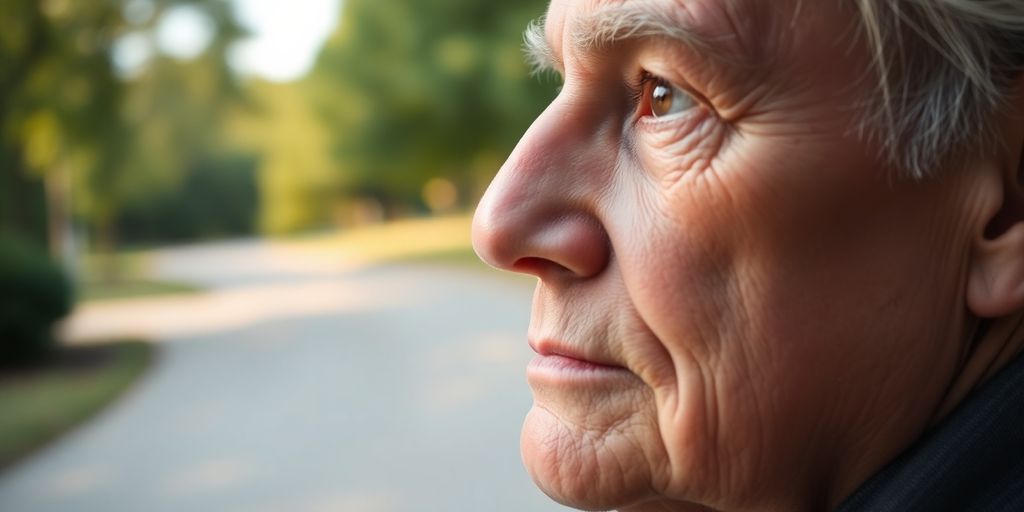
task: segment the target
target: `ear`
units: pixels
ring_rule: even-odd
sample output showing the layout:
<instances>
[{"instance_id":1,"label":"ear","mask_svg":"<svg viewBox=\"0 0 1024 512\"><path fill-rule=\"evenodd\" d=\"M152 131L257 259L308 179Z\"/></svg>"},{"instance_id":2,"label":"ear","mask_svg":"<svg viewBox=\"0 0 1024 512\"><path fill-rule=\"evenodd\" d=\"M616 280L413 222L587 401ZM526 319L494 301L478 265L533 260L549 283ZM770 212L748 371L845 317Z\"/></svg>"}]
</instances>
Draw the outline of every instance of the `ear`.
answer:
<instances>
[{"instance_id":1,"label":"ear","mask_svg":"<svg viewBox=\"0 0 1024 512\"><path fill-rule=\"evenodd\" d=\"M966 294L968 310L980 317L993 318L1024 310L1024 185L1024 114L1024 95L1018 94L1015 99L1015 114L1009 117L1002 133L1006 155L1000 174L1002 191L1002 203L989 218L982 233L977 233L969 271ZM1020 78L1017 85L1024 83Z\"/></svg>"},{"instance_id":2,"label":"ear","mask_svg":"<svg viewBox=\"0 0 1024 512\"><path fill-rule=\"evenodd\" d=\"M994 240L982 239L972 261L967 284L967 305L969 310L978 317L993 318L1004 316L1016 311L1024 310L1024 222L1019 221Z\"/></svg>"}]
</instances>

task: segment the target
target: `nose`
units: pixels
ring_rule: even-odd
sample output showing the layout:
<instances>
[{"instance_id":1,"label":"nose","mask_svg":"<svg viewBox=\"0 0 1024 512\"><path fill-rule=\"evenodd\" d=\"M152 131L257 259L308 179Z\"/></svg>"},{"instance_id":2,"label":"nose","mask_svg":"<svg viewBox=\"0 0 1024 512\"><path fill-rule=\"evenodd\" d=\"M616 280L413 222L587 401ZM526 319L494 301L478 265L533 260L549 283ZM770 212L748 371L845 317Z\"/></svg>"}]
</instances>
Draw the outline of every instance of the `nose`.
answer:
<instances>
[{"instance_id":1,"label":"nose","mask_svg":"<svg viewBox=\"0 0 1024 512\"><path fill-rule=\"evenodd\" d=\"M609 165L608 149L592 142L598 130L581 119L574 120L566 107L555 102L531 126L493 180L476 210L472 230L473 247L480 258L490 265L500 269L534 275L544 280L593 277L608 265L611 251L608 236L599 218L602 176L608 175L597 167Z\"/></svg>"}]
</instances>

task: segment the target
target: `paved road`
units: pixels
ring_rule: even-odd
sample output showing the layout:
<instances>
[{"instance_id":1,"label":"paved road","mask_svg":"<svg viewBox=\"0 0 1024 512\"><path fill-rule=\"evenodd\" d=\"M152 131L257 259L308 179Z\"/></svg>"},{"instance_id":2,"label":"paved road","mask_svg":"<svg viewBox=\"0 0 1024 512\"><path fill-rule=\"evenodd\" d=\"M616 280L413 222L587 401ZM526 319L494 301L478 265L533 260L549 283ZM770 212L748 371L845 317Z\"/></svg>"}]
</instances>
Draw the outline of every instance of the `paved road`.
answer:
<instances>
[{"instance_id":1,"label":"paved road","mask_svg":"<svg viewBox=\"0 0 1024 512\"><path fill-rule=\"evenodd\" d=\"M281 247L261 241L167 249L154 263L159 276L196 281L213 289L200 296L123 301L82 308L68 325L68 336L80 342L120 333L146 334L159 343L158 361L140 384L100 416L30 459L0 475L0 511L362 511L565 511L535 490L521 466L518 454L518 429L530 402L523 371L530 355L524 340L531 290L529 283L477 272L438 267L397 266L356 269L298 256Z\"/></svg>"}]
</instances>

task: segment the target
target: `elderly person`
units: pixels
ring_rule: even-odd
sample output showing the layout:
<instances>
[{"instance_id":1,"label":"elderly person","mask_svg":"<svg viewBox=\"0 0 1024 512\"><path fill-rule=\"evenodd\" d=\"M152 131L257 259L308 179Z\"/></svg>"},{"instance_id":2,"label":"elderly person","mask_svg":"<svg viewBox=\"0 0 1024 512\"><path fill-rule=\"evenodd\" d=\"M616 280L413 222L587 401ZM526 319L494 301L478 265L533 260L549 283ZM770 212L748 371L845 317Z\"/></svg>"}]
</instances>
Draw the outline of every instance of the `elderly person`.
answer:
<instances>
[{"instance_id":1,"label":"elderly person","mask_svg":"<svg viewBox=\"0 0 1024 512\"><path fill-rule=\"evenodd\" d=\"M827 510L1024 510L1024 225L1024 191L1021 186L1024 127L1024 2L1017 0L553 0L544 21L526 32L530 55L565 78L560 94L530 128L491 184L475 215L474 248L492 266L539 277L527 340L538 354L526 371L535 402L522 429L522 453L528 471L547 495L581 509L776 511Z\"/></svg>"}]
</instances>

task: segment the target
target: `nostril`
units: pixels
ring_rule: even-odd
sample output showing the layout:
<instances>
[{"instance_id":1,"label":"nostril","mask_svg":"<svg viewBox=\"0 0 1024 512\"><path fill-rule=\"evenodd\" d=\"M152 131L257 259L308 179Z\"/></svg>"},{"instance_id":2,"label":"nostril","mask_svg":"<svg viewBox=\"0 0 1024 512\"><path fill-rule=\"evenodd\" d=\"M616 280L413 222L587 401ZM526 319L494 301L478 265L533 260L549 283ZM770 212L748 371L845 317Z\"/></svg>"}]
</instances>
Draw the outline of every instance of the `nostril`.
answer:
<instances>
[{"instance_id":1,"label":"nostril","mask_svg":"<svg viewBox=\"0 0 1024 512\"><path fill-rule=\"evenodd\" d=\"M601 223L588 215L554 215L535 210L527 211L527 215L504 215L499 222L494 222L495 217L480 215L479 209L472 235L474 249L482 260L495 268L532 275L543 278L570 275L583 278L593 277L602 271L608 263L611 250L608 238Z\"/></svg>"},{"instance_id":2,"label":"nostril","mask_svg":"<svg viewBox=\"0 0 1024 512\"><path fill-rule=\"evenodd\" d=\"M524 181L528 173L511 173L512 167L504 167L481 200L475 213L471 233L474 250L483 261L495 268L532 275L543 278L565 276L588 278L597 275L607 264L610 252L610 244L602 222L575 201L568 201L565 187L538 187L537 183Z\"/></svg>"},{"instance_id":3,"label":"nostril","mask_svg":"<svg viewBox=\"0 0 1024 512\"><path fill-rule=\"evenodd\" d=\"M512 271L534 275L540 277L554 273L568 273L572 271L564 266L553 261L539 257L523 257L515 261L511 268Z\"/></svg>"}]
</instances>

